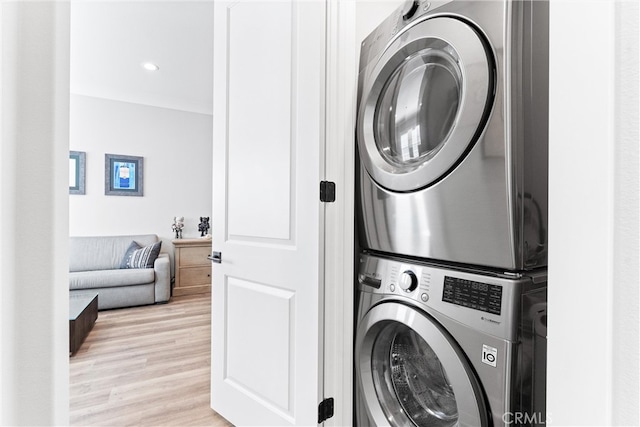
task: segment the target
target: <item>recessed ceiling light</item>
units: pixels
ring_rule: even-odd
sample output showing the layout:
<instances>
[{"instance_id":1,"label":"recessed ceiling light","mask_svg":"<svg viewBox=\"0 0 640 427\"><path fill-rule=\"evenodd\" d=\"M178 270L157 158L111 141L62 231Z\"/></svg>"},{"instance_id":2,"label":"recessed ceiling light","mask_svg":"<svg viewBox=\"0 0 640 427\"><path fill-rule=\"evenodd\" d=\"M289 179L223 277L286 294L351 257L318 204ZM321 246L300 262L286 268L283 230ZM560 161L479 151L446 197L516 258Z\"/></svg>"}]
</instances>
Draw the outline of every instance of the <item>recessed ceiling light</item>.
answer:
<instances>
[{"instance_id":1,"label":"recessed ceiling light","mask_svg":"<svg viewBox=\"0 0 640 427\"><path fill-rule=\"evenodd\" d=\"M142 66L145 70L152 71L157 71L159 70L159 66L153 63L147 62L145 63L143 63Z\"/></svg>"}]
</instances>

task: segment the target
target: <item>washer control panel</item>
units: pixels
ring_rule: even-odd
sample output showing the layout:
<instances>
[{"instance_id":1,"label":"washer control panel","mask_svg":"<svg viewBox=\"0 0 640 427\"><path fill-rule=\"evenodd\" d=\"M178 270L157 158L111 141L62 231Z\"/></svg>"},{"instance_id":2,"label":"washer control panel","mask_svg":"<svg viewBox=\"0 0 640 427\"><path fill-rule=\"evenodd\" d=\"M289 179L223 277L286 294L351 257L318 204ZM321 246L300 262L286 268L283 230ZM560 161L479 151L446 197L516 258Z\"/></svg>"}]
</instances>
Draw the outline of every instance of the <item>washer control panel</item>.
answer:
<instances>
[{"instance_id":1,"label":"washer control panel","mask_svg":"<svg viewBox=\"0 0 640 427\"><path fill-rule=\"evenodd\" d=\"M512 320L517 313L520 299L526 288L534 285L530 277L509 277L456 270L437 265L385 258L361 253L358 279L361 298L378 299L393 297L399 299L409 299L419 306L425 307L426 312L434 311L497 336L509 337L515 332Z\"/></svg>"},{"instance_id":2,"label":"washer control panel","mask_svg":"<svg viewBox=\"0 0 640 427\"><path fill-rule=\"evenodd\" d=\"M393 262L379 258L363 255L361 258L361 265L358 277L359 284L367 288L372 288L377 290L381 293L389 293L407 296L413 296L417 299L423 302L429 301L430 294L431 273L421 266L408 266L405 264L397 262Z\"/></svg>"},{"instance_id":3,"label":"washer control panel","mask_svg":"<svg viewBox=\"0 0 640 427\"><path fill-rule=\"evenodd\" d=\"M443 301L454 304L493 314L500 315L501 311L502 291L502 286L489 284L445 275L444 280Z\"/></svg>"}]
</instances>

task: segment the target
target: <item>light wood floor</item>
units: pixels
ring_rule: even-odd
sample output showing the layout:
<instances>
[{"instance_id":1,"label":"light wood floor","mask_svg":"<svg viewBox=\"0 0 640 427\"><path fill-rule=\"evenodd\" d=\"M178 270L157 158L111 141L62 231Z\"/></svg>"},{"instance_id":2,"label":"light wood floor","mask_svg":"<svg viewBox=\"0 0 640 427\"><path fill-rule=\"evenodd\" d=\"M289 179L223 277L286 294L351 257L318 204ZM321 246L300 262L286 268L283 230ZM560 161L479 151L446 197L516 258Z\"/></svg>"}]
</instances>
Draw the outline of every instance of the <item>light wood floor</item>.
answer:
<instances>
[{"instance_id":1,"label":"light wood floor","mask_svg":"<svg viewBox=\"0 0 640 427\"><path fill-rule=\"evenodd\" d=\"M70 425L78 426L232 426L210 408L210 294L189 296L173 297L169 304L101 311L94 327L78 352L70 360Z\"/></svg>"}]
</instances>

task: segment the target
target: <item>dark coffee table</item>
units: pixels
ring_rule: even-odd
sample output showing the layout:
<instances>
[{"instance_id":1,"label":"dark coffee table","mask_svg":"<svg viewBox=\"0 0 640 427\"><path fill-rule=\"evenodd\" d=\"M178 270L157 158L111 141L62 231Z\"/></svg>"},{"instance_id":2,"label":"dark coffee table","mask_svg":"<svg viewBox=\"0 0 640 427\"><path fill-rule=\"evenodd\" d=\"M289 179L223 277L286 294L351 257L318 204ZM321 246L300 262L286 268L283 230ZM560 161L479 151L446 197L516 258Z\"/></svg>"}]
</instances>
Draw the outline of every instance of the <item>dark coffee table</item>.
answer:
<instances>
[{"instance_id":1,"label":"dark coffee table","mask_svg":"<svg viewBox=\"0 0 640 427\"><path fill-rule=\"evenodd\" d=\"M94 294L70 295L69 314L69 349L70 355L74 355L81 345L93 327L98 316L98 293L92 293Z\"/></svg>"}]
</instances>

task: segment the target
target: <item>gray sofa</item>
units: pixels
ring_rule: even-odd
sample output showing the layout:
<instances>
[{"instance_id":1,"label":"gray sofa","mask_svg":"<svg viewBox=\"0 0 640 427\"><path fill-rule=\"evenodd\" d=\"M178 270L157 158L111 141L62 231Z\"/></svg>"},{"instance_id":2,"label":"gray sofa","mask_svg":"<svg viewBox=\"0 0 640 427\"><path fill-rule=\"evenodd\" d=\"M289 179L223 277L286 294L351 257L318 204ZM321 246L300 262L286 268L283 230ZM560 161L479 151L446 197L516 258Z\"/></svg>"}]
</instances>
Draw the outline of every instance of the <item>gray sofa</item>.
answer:
<instances>
[{"instance_id":1,"label":"gray sofa","mask_svg":"<svg viewBox=\"0 0 640 427\"><path fill-rule=\"evenodd\" d=\"M70 294L83 294L98 293L99 310L167 302L170 298L170 259L167 253L160 253L154 263L154 268L121 268L123 258L132 242L136 242L139 246L149 246L159 241L158 235L143 235L82 237L70 237L70 265L69 270Z\"/></svg>"}]
</instances>

